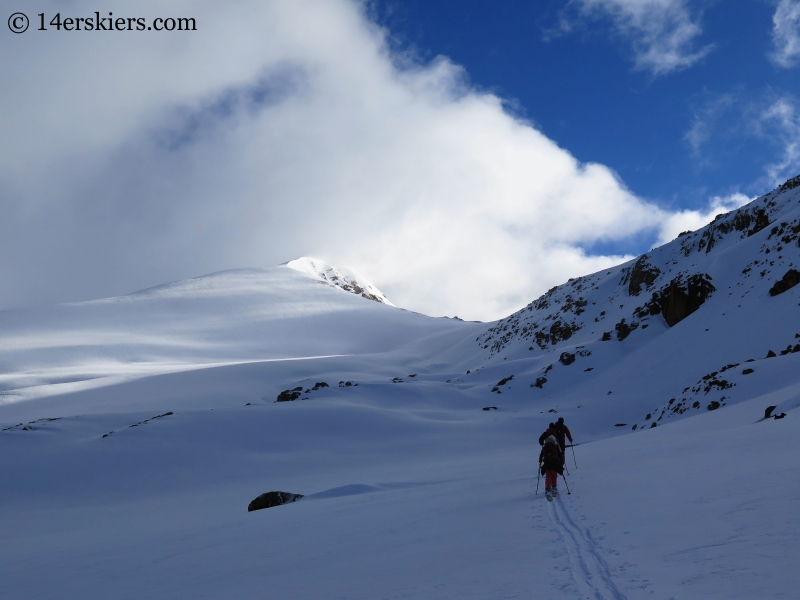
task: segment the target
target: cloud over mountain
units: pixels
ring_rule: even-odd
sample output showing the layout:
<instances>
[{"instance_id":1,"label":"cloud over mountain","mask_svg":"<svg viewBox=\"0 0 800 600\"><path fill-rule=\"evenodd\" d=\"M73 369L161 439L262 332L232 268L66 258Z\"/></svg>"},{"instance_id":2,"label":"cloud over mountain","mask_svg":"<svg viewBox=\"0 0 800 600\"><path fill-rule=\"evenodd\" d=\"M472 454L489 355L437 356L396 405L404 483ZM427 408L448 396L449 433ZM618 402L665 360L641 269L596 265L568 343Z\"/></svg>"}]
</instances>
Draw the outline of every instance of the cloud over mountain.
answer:
<instances>
[{"instance_id":1,"label":"cloud over mountain","mask_svg":"<svg viewBox=\"0 0 800 600\"><path fill-rule=\"evenodd\" d=\"M198 32L109 34L104 32L3 36L0 61L8 82L0 91L0 105L10 118L2 120L0 256L0 307L111 295L219 269L272 264L309 254L359 269L399 305L424 312L485 319L500 317L567 276L577 275L619 262L624 257L588 252L598 242L612 246L638 236L658 238L667 214L630 192L609 167L582 163L527 122L508 113L501 98L471 87L463 70L444 57L424 64L389 48L385 32L368 19L361 4L344 0L299 0L293 3L242 1L226 5L171 2L170 14L195 17ZM163 4L141 1L135 10L149 19L163 14ZM82 1L70 4L70 14L91 14L95 6ZM64 10L60 3L42 3L46 16ZM127 6L111 3L108 11L127 16Z\"/></svg>"}]
</instances>

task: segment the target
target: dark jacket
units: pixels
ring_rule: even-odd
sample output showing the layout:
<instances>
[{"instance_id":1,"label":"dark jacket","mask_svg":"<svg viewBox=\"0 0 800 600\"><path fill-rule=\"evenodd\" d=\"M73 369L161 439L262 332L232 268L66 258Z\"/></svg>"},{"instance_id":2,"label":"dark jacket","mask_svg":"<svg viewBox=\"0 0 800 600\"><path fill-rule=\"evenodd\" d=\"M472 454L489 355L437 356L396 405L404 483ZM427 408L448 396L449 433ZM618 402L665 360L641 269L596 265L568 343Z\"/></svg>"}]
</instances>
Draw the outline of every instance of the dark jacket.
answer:
<instances>
[{"instance_id":1,"label":"dark jacket","mask_svg":"<svg viewBox=\"0 0 800 600\"><path fill-rule=\"evenodd\" d=\"M564 457L560 447L556 444L551 443L544 445L540 453L539 461L542 466L544 471L553 470L561 474L563 473Z\"/></svg>"},{"instance_id":2,"label":"dark jacket","mask_svg":"<svg viewBox=\"0 0 800 600\"><path fill-rule=\"evenodd\" d=\"M539 442L540 446L544 446L544 440L551 435L557 438L557 432L555 428L548 428L539 438Z\"/></svg>"},{"instance_id":3,"label":"dark jacket","mask_svg":"<svg viewBox=\"0 0 800 600\"><path fill-rule=\"evenodd\" d=\"M562 449L565 447L565 435L572 443L573 439L570 432L568 428L565 424L560 424L556 423L554 435L558 441Z\"/></svg>"}]
</instances>

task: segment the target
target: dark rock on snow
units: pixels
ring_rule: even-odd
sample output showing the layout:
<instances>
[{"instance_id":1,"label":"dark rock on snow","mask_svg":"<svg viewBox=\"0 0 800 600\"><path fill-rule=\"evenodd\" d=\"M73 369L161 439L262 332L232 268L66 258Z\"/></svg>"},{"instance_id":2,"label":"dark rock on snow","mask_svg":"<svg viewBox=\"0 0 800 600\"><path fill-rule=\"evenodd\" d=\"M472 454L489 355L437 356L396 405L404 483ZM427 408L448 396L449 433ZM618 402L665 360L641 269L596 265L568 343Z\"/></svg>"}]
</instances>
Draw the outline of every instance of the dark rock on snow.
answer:
<instances>
[{"instance_id":1,"label":"dark rock on snow","mask_svg":"<svg viewBox=\"0 0 800 600\"><path fill-rule=\"evenodd\" d=\"M650 288L661 273L658 268L649 264L647 260L647 255L642 255L634 265L630 274L625 276L628 282L628 294L631 296L638 296L643 285L647 288Z\"/></svg>"},{"instance_id":2,"label":"dark rock on snow","mask_svg":"<svg viewBox=\"0 0 800 600\"><path fill-rule=\"evenodd\" d=\"M574 363L576 359L576 355L568 352L563 352L560 356L559 360L562 364L566 366Z\"/></svg>"},{"instance_id":3,"label":"dark rock on snow","mask_svg":"<svg viewBox=\"0 0 800 600\"><path fill-rule=\"evenodd\" d=\"M279 491L273 491L262 494L249 503L248 508L248 512L277 506L293 502L303 497L303 495Z\"/></svg>"},{"instance_id":4,"label":"dark rock on snow","mask_svg":"<svg viewBox=\"0 0 800 600\"><path fill-rule=\"evenodd\" d=\"M300 397L303 387L297 387L292 390L286 390L281 392L278 396L276 402L293 401Z\"/></svg>"},{"instance_id":5,"label":"dark rock on snow","mask_svg":"<svg viewBox=\"0 0 800 600\"><path fill-rule=\"evenodd\" d=\"M625 339L629 336L631 332L638 328L639 324L635 322L628 324L624 318L620 322L615 325L615 329L617 332L617 337L619 341L623 341Z\"/></svg>"},{"instance_id":6,"label":"dark rock on snow","mask_svg":"<svg viewBox=\"0 0 800 600\"><path fill-rule=\"evenodd\" d=\"M482 410L484 411L497 410L499 409L495 406L487 406L489 407L484 407Z\"/></svg>"},{"instance_id":7,"label":"dark rock on snow","mask_svg":"<svg viewBox=\"0 0 800 600\"><path fill-rule=\"evenodd\" d=\"M775 296L787 291L800 283L800 272L795 269L789 269L784 275L781 280L777 281L769 291L770 296Z\"/></svg>"},{"instance_id":8,"label":"dark rock on snow","mask_svg":"<svg viewBox=\"0 0 800 600\"><path fill-rule=\"evenodd\" d=\"M769 418L772 414L773 411L775 410L776 406L770 406L765 409L765 413L764 417L765 419Z\"/></svg>"},{"instance_id":9,"label":"dark rock on snow","mask_svg":"<svg viewBox=\"0 0 800 600\"><path fill-rule=\"evenodd\" d=\"M661 291L660 296L657 301L666 322L670 328L697 310L716 289L710 282L711 277L706 274L695 274L683 281L680 276L672 280L667 288Z\"/></svg>"}]
</instances>

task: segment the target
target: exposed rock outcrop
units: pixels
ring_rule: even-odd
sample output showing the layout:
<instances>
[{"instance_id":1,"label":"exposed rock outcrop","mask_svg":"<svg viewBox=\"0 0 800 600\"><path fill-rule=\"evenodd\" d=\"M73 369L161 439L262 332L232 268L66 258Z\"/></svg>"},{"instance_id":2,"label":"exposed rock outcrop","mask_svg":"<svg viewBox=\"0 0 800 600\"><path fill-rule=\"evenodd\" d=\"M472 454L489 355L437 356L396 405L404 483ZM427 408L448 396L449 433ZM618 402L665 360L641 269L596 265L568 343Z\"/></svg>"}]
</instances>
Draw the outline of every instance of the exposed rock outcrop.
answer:
<instances>
[{"instance_id":1,"label":"exposed rock outcrop","mask_svg":"<svg viewBox=\"0 0 800 600\"><path fill-rule=\"evenodd\" d=\"M303 495L279 491L272 491L260 495L249 503L248 508L248 512L269 508L293 502L303 497Z\"/></svg>"},{"instance_id":2,"label":"exposed rock outcrop","mask_svg":"<svg viewBox=\"0 0 800 600\"><path fill-rule=\"evenodd\" d=\"M639 323L635 322L629 323L631 324L625 322L627 321L623 318L620 322L615 325L615 329L617 333L617 340L622 341L628 337L632 331L636 330L639 326Z\"/></svg>"},{"instance_id":3,"label":"exposed rock outcrop","mask_svg":"<svg viewBox=\"0 0 800 600\"><path fill-rule=\"evenodd\" d=\"M653 294L652 298L645 306L637 308L633 313L639 317L649 315L662 314L665 321L671 327L675 325L700 308L716 289L711 282L711 277L707 274L694 274L689 276L679 275L672 280L667 286Z\"/></svg>"},{"instance_id":4,"label":"exposed rock outcrop","mask_svg":"<svg viewBox=\"0 0 800 600\"><path fill-rule=\"evenodd\" d=\"M793 269L789 269L784 275L781 280L777 281L769 291L770 296L775 296L787 291L800 283L800 271Z\"/></svg>"},{"instance_id":5,"label":"exposed rock outcrop","mask_svg":"<svg viewBox=\"0 0 800 600\"><path fill-rule=\"evenodd\" d=\"M642 286L649 289L654 283L661 273L659 269L653 265L649 264L647 255L642 255L636 262L629 273L623 278L623 283L628 282L628 294L631 296L638 296L642 290Z\"/></svg>"},{"instance_id":6,"label":"exposed rock outcrop","mask_svg":"<svg viewBox=\"0 0 800 600\"><path fill-rule=\"evenodd\" d=\"M280 402L293 401L300 397L303 390L303 387L297 387L291 390L285 390L280 393L277 397L276 402Z\"/></svg>"}]
</instances>

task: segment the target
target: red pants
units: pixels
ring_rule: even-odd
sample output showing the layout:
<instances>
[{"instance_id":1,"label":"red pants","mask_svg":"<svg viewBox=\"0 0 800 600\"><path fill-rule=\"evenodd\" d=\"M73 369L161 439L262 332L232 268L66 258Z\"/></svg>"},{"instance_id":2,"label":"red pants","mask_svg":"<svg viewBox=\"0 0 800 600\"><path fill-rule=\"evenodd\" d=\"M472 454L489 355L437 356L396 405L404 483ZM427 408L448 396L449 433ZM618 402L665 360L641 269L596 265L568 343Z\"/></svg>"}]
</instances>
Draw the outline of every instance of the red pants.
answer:
<instances>
[{"instance_id":1,"label":"red pants","mask_svg":"<svg viewBox=\"0 0 800 600\"><path fill-rule=\"evenodd\" d=\"M554 470L547 470L545 477L545 488L547 489L556 488L558 479L558 472Z\"/></svg>"}]
</instances>

